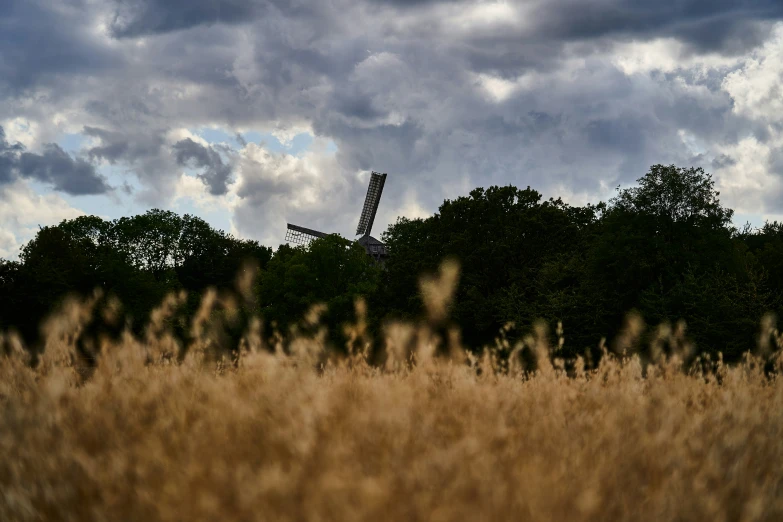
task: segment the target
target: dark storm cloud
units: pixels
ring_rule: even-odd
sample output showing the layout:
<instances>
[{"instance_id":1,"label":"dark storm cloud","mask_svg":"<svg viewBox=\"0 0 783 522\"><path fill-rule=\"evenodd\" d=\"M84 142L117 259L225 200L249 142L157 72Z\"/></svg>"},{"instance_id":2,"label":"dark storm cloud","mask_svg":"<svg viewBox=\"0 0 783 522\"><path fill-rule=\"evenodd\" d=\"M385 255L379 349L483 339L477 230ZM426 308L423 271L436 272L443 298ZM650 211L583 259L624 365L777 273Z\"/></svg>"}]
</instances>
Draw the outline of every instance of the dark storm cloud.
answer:
<instances>
[{"instance_id":1,"label":"dark storm cloud","mask_svg":"<svg viewBox=\"0 0 783 522\"><path fill-rule=\"evenodd\" d=\"M14 170L18 162L18 156L24 149L21 143L11 144L7 141L4 129L0 125L0 185L8 183L14 180L16 176Z\"/></svg>"},{"instance_id":2,"label":"dark storm cloud","mask_svg":"<svg viewBox=\"0 0 783 522\"><path fill-rule=\"evenodd\" d=\"M143 185L147 190L139 196L149 205L162 205L164 195L170 195L174 188L174 184L179 176L176 166L166 139L166 129L145 123L143 118L139 121L130 120L121 130L111 130L100 127L84 126L82 133L95 138L100 142L86 151L91 160L101 160L113 165L125 166Z\"/></svg>"},{"instance_id":3,"label":"dark storm cloud","mask_svg":"<svg viewBox=\"0 0 783 522\"><path fill-rule=\"evenodd\" d=\"M437 4L450 3L457 3L464 0L367 0L371 4L383 4L400 8L409 8L414 7L429 6Z\"/></svg>"},{"instance_id":4,"label":"dark storm cloud","mask_svg":"<svg viewBox=\"0 0 783 522\"><path fill-rule=\"evenodd\" d=\"M122 66L123 59L120 54L104 45L92 31L85 31L85 26L91 22L90 13L86 2L82 0L72 0L62 3L57 10L52 9L53 3L43 0L4 0L0 5L0 96L12 94L43 84L52 84L60 75L88 74Z\"/></svg>"},{"instance_id":5,"label":"dark storm cloud","mask_svg":"<svg viewBox=\"0 0 783 522\"><path fill-rule=\"evenodd\" d=\"M732 166L736 164L736 160L730 156L725 154L722 154L712 160L711 165L714 169L720 169L724 168L728 166Z\"/></svg>"},{"instance_id":6,"label":"dark storm cloud","mask_svg":"<svg viewBox=\"0 0 783 522\"><path fill-rule=\"evenodd\" d=\"M579 40L601 38L609 36L647 38L670 36L690 44L700 51L714 50L719 51L738 52L758 45L766 35L767 28L758 26L755 22L768 22L783 18L783 2L776 0L751 0L740 2L733 0L685 0L681 1L633 0L588 1L580 0L553 0L539 3L532 16L536 26L536 34L543 38L555 40Z\"/></svg>"},{"instance_id":7,"label":"dark storm cloud","mask_svg":"<svg viewBox=\"0 0 783 522\"><path fill-rule=\"evenodd\" d=\"M18 178L32 179L51 185L56 189L74 195L101 194L110 190L104 177L97 173L93 165L81 158L74 158L56 144L45 144L42 154L26 152L21 144L17 143L12 145L6 140L4 129L0 126L0 184L9 183Z\"/></svg>"},{"instance_id":8,"label":"dark storm cloud","mask_svg":"<svg viewBox=\"0 0 783 522\"><path fill-rule=\"evenodd\" d=\"M332 108L344 116L361 120L375 120L385 115L385 112L380 110L374 106L372 97L363 94L356 88L351 91L346 92L340 91L335 94L331 104Z\"/></svg>"},{"instance_id":9,"label":"dark storm cloud","mask_svg":"<svg viewBox=\"0 0 783 522\"><path fill-rule=\"evenodd\" d=\"M538 43L546 43L607 38L642 39L670 36L692 45L699 52L714 51L738 53L759 45L768 34L769 25L763 23L783 19L783 3L778 0L679 0L512 0L512 4L531 9L526 16L533 28L528 31L494 31L489 39L484 35L473 35L480 40L494 40L501 46L503 41L532 46ZM413 9L424 10L446 4L475 5L480 2L465 0L366 0L370 4L382 5L403 10ZM489 60L503 60L502 53L486 53ZM487 48L473 50L479 55ZM532 52L528 59L536 59ZM548 52L542 47L540 51Z\"/></svg>"},{"instance_id":10,"label":"dark storm cloud","mask_svg":"<svg viewBox=\"0 0 783 522\"><path fill-rule=\"evenodd\" d=\"M414 149L416 141L424 137L424 129L413 120L409 120L399 125L382 124L368 128L361 128L347 124L340 119L334 118L322 127L317 127L315 131L337 137L344 146L340 149L339 154L346 167L351 170L377 170L382 165L387 168L400 172L421 171L421 161ZM379 147L378 143L383 143L384 147Z\"/></svg>"},{"instance_id":11,"label":"dark storm cloud","mask_svg":"<svg viewBox=\"0 0 783 522\"><path fill-rule=\"evenodd\" d=\"M294 207L341 227L332 217L365 192L356 170L381 170L391 173L382 204L391 221L412 199L424 211L434 211L444 198L465 193L476 185L503 184L530 185L548 195L576 194L594 201L618 183L632 183L652 164L701 162L719 169L732 166L719 154L744 157L731 147L750 134L764 144L777 138L774 125L740 112L723 84L727 74L743 65L710 65L769 41L768 28L783 15L783 2L770 0L529 0L516 2L409 0L71 0L59 2L13 0L10 14L0 11L0 121L24 116L37 125L35 137L49 143L68 128L82 128L93 139L87 158L127 168L162 206L170 199L183 165L196 169L211 194L224 195L235 171L240 182L237 227L253 235L261 217L279 218ZM336 156L266 158L255 183L248 182L252 168L239 168L243 155L183 138L183 132L206 126L231 132L310 129L325 142L336 143ZM306 188L320 197L330 187L341 187L329 195L327 206L296 200ZM4 99L3 83L26 87L27 95ZM22 150L0 154L0 180L9 157L19 158ZM621 65L619 58L644 62L636 72ZM353 213L345 212L347 229L355 226ZM672 37L678 43L652 41Z\"/></svg>"},{"instance_id":12,"label":"dark storm cloud","mask_svg":"<svg viewBox=\"0 0 783 522\"><path fill-rule=\"evenodd\" d=\"M585 127L585 133L590 144L601 148L608 147L614 148L619 146L630 154L636 154L640 151L644 150L646 135L644 128L639 126L639 122L628 119L618 119L610 120L597 119L589 121Z\"/></svg>"},{"instance_id":13,"label":"dark storm cloud","mask_svg":"<svg viewBox=\"0 0 783 522\"><path fill-rule=\"evenodd\" d=\"M93 159L105 160L111 164L116 164L122 162L129 164L135 163L146 158L157 156L161 153L165 141L159 132L150 132L145 135L132 135L100 128L86 126L83 130L84 135L91 136L99 139L101 144L88 149L88 155Z\"/></svg>"},{"instance_id":14,"label":"dark storm cloud","mask_svg":"<svg viewBox=\"0 0 783 522\"><path fill-rule=\"evenodd\" d=\"M250 21L262 14L265 2L261 0L114 0L115 9L111 26L114 37L130 37L186 29L203 25L222 24L236 24Z\"/></svg>"},{"instance_id":15,"label":"dark storm cloud","mask_svg":"<svg viewBox=\"0 0 783 522\"><path fill-rule=\"evenodd\" d=\"M187 138L176 143L173 147L178 165L204 170L198 176L209 188L211 195L224 195L227 191L227 185L231 177L232 169L230 164L226 164L214 146L206 147Z\"/></svg>"},{"instance_id":16,"label":"dark storm cloud","mask_svg":"<svg viewBox=\"0 0 783 522\"><path fill-rule=\"evenodd\" d=\"M56 144L45 144L43 154L25 152L21 154L18 169L22 177L31 178L42 182L51 184L55 189L74 195L99 194L107 192L109 188L104 177L96 172L94 166L82 159L72 157Z\"/></svg>"}]
</instances>

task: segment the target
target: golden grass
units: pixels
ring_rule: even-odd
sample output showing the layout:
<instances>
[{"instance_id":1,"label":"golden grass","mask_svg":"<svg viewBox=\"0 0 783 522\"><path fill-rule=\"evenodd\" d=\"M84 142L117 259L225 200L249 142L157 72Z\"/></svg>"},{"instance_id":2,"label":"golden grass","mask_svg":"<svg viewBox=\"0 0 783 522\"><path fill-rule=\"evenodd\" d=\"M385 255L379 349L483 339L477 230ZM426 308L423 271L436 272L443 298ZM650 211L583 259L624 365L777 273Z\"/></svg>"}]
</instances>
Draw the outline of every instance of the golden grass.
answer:
<instances>
[{"instance_id":1,"label":"golden grass","mask_svg":"<svg viewBox=\"0 0 783 522\"><path fill-rule=\"evenodd\" d=\"M526 372L514 364L505 366L489 352L480 359L432 358L434 336L427 327L399 326L389 329L388 365L376 368L364 363L362 323L353 328L354 357L323 363L321 337L297 339L280 354L263 349L252 335L236 365L217 362L208 355L208 341L192 348L180 364L160 355L172 346L165 336L138 341L127 336L121 345L106 348L89 378L79 374L66 327L51 330L46 352L37 367L31 368L13 338L7 338L8 353L0 360L0 520L336 520L716 521L783 521L783 381L765 374L755 357L736 367L713 365L713 371L696 375L683 371L675 355L649 365L636 356L606 356L597 368L568 375L548 360L542 331L526 341L539 354L538 371ZM71 313L71 323L61 319L59 325L78 323L78 313ZM412 346L415 357L399 356ZM452 338L452 354L460 352Z\"/></svg>"}]
</instances>

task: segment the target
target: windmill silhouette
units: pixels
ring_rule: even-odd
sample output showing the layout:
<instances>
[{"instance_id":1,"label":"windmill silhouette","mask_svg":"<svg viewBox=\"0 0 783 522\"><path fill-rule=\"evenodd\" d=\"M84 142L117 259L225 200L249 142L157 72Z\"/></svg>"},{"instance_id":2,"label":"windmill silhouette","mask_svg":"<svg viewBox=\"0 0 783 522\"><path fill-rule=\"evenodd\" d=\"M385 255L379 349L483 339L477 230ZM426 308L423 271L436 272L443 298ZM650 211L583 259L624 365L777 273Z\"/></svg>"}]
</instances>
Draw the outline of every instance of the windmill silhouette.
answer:
<instances>
[{"instance_id":1,"label":"windmill silhouette","mask_svg":"<svg viewBox=\"0 0 783 522\"><path fill-rule=\"evenodd\" d=\"M361 236L357 241L365 250L369 256L379 262L383 262L387 256L386 245L370 235L381 197L387 175L386 173L381 174L373 171L357 228L356 235ZM286 242L302 245L306 245L314 239L327 237L329 234L292 224L287 222Z\"/></svg>"}]
</instances>

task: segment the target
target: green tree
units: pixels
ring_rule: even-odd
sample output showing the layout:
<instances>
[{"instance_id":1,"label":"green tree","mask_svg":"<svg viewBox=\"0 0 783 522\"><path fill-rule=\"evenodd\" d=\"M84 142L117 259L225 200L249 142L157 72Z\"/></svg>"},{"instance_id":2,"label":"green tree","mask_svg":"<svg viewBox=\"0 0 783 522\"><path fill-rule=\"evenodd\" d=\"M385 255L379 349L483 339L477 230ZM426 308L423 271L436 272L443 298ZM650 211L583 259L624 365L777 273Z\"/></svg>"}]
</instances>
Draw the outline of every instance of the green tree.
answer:
<instances>
[{"instance_id":1,"label":"green tree","mask_svg":"<svg viewBox=\"0 0 783 522\"><path fill-rule=\"evenodd\" d=\"M154 209L143 214L130 217L124 217L114 221L110 235L113 248L124 254L134 267L152 274L158 281L167 282L173 285L173 268L181 262L181 255L179 241L182 230L182 218L173 212Z\"/></svg>"},{"instance_id":2,"label":"green tree","mask_svg":"<svg viewBox=\"0 0 783 522\"><path fill-rule=\"evenodd\" d=\"M182 219L177 248L177 262L175 269L178 279L184 288L190 292L201 292L209 286L230 287L243 264L248 261L252 261L260 268L264 268L272 257L272 249L252 240L240 240L220 230L215 230L200 218L186 214Z\"/></svg>"},{"instance_id":3,"label":"green tree","mask_svg":"<svg viewBox=\"0 0 783 522\"><path fill-rule=\"evenodd\" d=\"M421 306L417 290L418 277L423 273L434 271L444 258L456 258L461 264L460 284L452 311L453 318L462 329L465 340L474 346L490 342L506 322L513 321L526 329L539 317L555 320L561 319L572 304L541 297L552 295L556 287L568 294L576 283L580 264L578 260L584 241L596 218L597 208L574 208L555 198L543 202L539 193L529 188L523 190L508 186L474 189L469 196L445 202L433 217L416 220L399 220L384 236L391 254L387 266L384 295L393 315L408 317L421 314ZM549 277L542 286L541 275L548 270Z\"/></svg>"},{"instance_id":4,"label":"green tree","mask_svg":"<svg viewBox=\"0 0 783 522\"><path fill-rule=\"evenodd\" d=\"M0 296L5 298L0 308L2 325L15 325L29 342L35 343L40 323L68 293L86 295L99 288L107 298L117 297L123 305L125 323L130 323L135 333L143 332L151 311L168 293L185 289L189 295L189 301L182 313L186 316L195 312L202 292L209 286L232 288L238 272L246 261L252 261L256 266L263 267L271 257L271 249L260 245L256 241L242 240L214 229L201 219L187 215L183 217L168 211L152 210L144 214L107 221L95 216L83 216L41 229L22 249L19 262L3 262L0 266Z\"/></svg>"},{"instance_id":5,"label":"green tree","mask_svg":"<svg viewBox=\"0 0 783 522\"><path fill-rule=\"evenodd\" d=\"M699 342L698 350L723 351L727 346L752 348L761 313L773 303L764 278L757 273L731 223L733 211L722 206L712 178L701 169L656 165L632 188L618 190L618 195L610 201L600 223L599 232L589 252L587 284L602 298L597 308L604 312L598 323L603 323L609 337L617 332L628 310L637 309L651 322L687 320L691 337ZM743 321L727 321L732 314Z\"/></svg>"},{"instance_id":6,"label":"green tree","mask_svg":"<svg viewBox=\"0 0 783 522\"><path fill-rule=\"evenodd\" d=\"M353 318L355 300L360 297L370 299L377 290L380 282L381 270L366 254L364 248L335 235L312 241L309 245L294 248L283 244L275 253L265 269L261 271L259 289L261 312L266 323L276 323L284 334L289 326L301 320L310 307L316 304L325 304L327 308L324 319L329 327L332 341L339 347L341 343L340 326Z\"/></svg>"},{"instance_id":7,"label":"green tree","mask_svg":"<svg viewBox=\"0 0 783 522\"><path fill-rule=\"evenodd\" d=\"M12 261L4 259L0 259L0 330L6 330L10 328L18 328L18 324L23 308L24 295L19 290L20 286L19 281L21 264L16 261Z\"/></svg>"},{"instance_id":8,"label":"green tree","mask_svg":"<svg viewBox=\"0 0 783 522\"><path fill-rule=\"evenodd\" d=\"M129 319L140 325L145 321L150 311L163 297L168 289L157 283L151 275L137 269L129 262L125 252L115 248L108 239L111 233L112 224L94 216L83 216L54 226L42 228L35 237L22 248L14 292L19 311L15 323L28 340L35 339L41 322L67 294L88 295L99 288L108 296L113 295L121 299Z\"/></svg>"},{"instance_id":9,"label":"green tree","mask_svg":"<svg viewBox=\"0 0 783 522\"><path fill-rule=\"evenodd\" d=\"M752 255L766 275L768 283L778 300L776 310L779 318L783 318L783 274L783 223L776 222L767 222L758 231L752 231L747 228L739 234L739 239L748 247L748 253Z\"/></svg>"}]
</instances>

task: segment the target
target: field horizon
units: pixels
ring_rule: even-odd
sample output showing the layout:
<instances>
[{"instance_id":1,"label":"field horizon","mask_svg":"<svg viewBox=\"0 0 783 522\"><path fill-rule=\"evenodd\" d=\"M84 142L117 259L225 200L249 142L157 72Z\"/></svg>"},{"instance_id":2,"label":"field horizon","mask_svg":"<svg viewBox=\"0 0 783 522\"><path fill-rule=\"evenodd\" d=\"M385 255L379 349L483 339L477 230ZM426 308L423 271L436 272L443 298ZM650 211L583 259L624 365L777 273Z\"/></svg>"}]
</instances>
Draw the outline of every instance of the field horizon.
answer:
<instances>
[{"instance_id":1,"label":"field horizon","mask_svg":"<svg viewBox=\"0 0 783 522\"><path fill-rule=\"evenodd\" d=\"M682 329L659 328L650 350L655 360L635 354L643 325L635 318L593 368L580 358L566 365L556 354L563 341L538 325L526 339L513 346L500 335L495 346L476 354L464 349L456 335L443 339L434 327L446 311L456 278L447 272L421 286L430 318L421 324L396 324L386 329L385 360L371 365L362 305L357 306L357 321L348 327L348 356L327 355L323 328L266 347L258 330L251 327L233 359L220 354L209 302L192 325L196 340L182 357L176 357L177 343L164 326L176 300L171 297L154 313L145 339L126 334L118 344L104 346L88 372L80 362L75 340L89 314L85 304L71 301L46 325L46 345L35 366L15 336L4 336L5 353L0 359L0 407L3 412L0 517L6 520L541 520L712 520L773 521L783 516L783 441L783 384L779 378L781 339L770 318L763 325L759 346L736 366L709 359L684 366ZM530 353L535 366L523 363L522 351ZM305 321L317 326L318 308Z\"/></svg>"}]
</instances>

